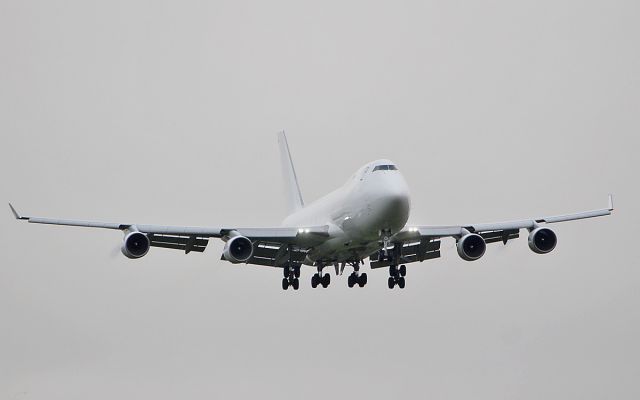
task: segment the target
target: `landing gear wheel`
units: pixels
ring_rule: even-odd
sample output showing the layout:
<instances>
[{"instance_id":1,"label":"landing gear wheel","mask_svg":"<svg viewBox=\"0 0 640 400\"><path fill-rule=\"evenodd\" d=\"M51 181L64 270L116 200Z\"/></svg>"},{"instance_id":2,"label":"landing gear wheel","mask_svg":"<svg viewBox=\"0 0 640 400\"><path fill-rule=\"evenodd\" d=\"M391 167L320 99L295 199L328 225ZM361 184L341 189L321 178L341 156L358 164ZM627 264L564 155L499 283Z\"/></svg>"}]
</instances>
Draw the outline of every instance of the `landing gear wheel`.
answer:
<instances>
[{"instance_id":1,"label":"landing gear wheel","mask_svg":"<svg viewBox=\"0 0 640 400\"><path fill-rule=\"evenodd\" d=\"M401 265L399 268L399 273L401 277L405 277L406 275L406 265Z\"/></svg>"},{"instance_id":2,"label":"landing gear wheel","mask_svg":"<svg viewBox=\"0 0 640 400\"><path fill-rule=\"evenodd\" d=\"M288 278L290 273L290 272L289 268L285 266L283 269L283 276L284 278Z\"/></svg>"},{"instance_id":3,"label":"landing gear wheel","mask_svg":"<svg viewBox=\"0 0 640 400\"><path fill-rule=\"evenodd\" d=\"M395 285L395 279L393 277L389 277L388 280L388 285L389 289L393 289Z\"/></svg>"},{"instance_id":4,"label":"landing gear wheel","mask_svg":"<svg viewBox=\"0 0 640 400\"><path fill-rule=\"evenodd\" d=\"M299 278L300 276L300 266L296 266L298 267L294 267L294 274L295 278Z\"/></svg>"},{"instance_id":5,"label":"landing gear wheel","mask_svg":"<svg viewBox=\"0 0 640 400\"><path fill-rule=\"evenodd\" d=\"M321 281L323 288L327 288L329 286L330 282L330 275L328 274L324 274L321 279Z\"/></svg>"},{"instance_id":6,"label":"landing gear wheel","mask_svg":"<svg viewBox=\"0 0 640 400\"><path fill-rule=\"evenodd\" d=\"M287 279L288 278L283 278L282 281L282 288L283 290L287 290L289 285L289 283Z\"/></svg>"},{"instance_id":7,"label":"landing gear wheel","mask_svg":"<svg viewBox=\"0 0 640 400\"><path fill-rule=\"evenodd\" d=\"M312 288L316 288L318 286L319 282L319 278L318 274L314 274L311 279L311 284Z\"/></svg>"},{"instance_id":8,"label":"landing gear wheel","mask_svg":"<svg viewBox=\"0 0 640 400\"><path fill-rule=\"evenodd\" d=\"M398 267L395 265L393 265L389 267L389 272L390 276L395 278L398 277L399 271L398 272Z\"/></svg>"},{"instance_id":9,"label":"landing gear wheel","mask_svg":"<svg viewBox=\"0 0 640 400\"><path fill-rule=\"evenodd\" d=\"M356 281L356 277L353 273L349 275L348 280L348 287L351 288L355 285Z\"/></svg>"},{"instance_id":10,"label":"landing gear wheel","mask_svg":"<svg viewBox=\"0 0 640 400\"><path fill-rule=\"evenodd\" d=\"M397 282L400 289L404 289L405 287L405 279L404 277L400 277Z\"/></svg>"},{"instance_id":11,"label":"landing gear wheel","mask_svg":"<svg viewBox=\"0 0 640 400\"><path fill-rule=\"evenodd\" d=\"M294 278L292 282L292 286L294 290L298 290L299 288L299 280L298 278Z\"/></svg>"},{"instance_id":12,"label":"landing gear wheel","mask_svg":"<svg viewBox=\"0 0 640 400\"><path fill-rule=\"evenodd\" d=\"M367 283L367 275L366 273L362 273L358 278L358 284L361 288L365 286Z\"/></svg>"}]
</instances>

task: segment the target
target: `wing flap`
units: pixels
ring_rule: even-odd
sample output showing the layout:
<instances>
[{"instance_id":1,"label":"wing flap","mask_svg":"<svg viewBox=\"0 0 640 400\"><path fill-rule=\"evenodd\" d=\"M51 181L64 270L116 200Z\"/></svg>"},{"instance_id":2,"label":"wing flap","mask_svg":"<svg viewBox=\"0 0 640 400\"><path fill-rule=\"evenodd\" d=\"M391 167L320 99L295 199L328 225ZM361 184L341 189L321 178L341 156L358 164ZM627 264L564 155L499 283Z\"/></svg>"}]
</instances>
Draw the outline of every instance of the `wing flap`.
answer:
<instances>
[{"instance_id":1,"label":"wing flap","mask_svg":"<svg viewBox=\"0 0 640 400\"><path fill-rule=\"evenodd\" d=\"M281 267L290 261L294 264L302 264L306 257L307 250L296 246L273 242L256 242L254 245L254 253L247 263L275 267Z\"/></svg>"},{"instance_id":2,"label":"wing flap","mask_svg":"<svg viewBox=\"0 0 640 400\"><path fill-rule=\"evenodd\" d=\"M440 258L440 248L441 242L438 240L423 239L418 241L413 241L397 244L397 249L393 251L400 251L399 257L400 263L405 264L424 261L430 259ZM388 259L377 259L375 260L370 258L370 265L372 269L387 267L393 264L392 260Z\"/></svg>"},{"instance_id":3,"label":"wing flap","mask_svg":"<svg viewBox=\"0 0 640 400\"><path fill-rule=\"evenodd\" d=\"M510 240L515 239L519 237L519 229L513 229L511 230L502 230L483 232L479 234L484 238L486 243L492 243L501 241L506 244Z\"/></svg>"},{"instance_id":4,"label":"wing flap","mask_svg":"<svg viewBox=\"0 0 640 400\"><path fill-rule=\"evenodd\" d=\"M150 243L152 247L157 247L173 249L182 250L188 253L192 251L197 252L204 252L208 243L208 239L194 236L179 236L171 235L149 234Z\"/></svg>"}]
</instances>

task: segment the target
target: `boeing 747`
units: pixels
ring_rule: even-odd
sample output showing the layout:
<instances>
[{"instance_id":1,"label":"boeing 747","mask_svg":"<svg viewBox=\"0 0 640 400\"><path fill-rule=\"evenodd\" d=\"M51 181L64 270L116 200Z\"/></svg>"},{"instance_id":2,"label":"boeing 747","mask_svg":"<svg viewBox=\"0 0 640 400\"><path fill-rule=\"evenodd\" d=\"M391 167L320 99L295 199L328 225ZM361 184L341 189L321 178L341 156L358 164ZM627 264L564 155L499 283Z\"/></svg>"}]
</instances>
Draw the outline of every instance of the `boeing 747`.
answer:
<instances>
[{"instance_id":1,"label":"boeing 747","mask_svg":"<svg viewBox=\"0 0 640 400\"><path fill-rule=\"evenodd\" d=\"M279 227L244 228L235 226L215 227L198 227L151 225L132 223L84 221L22 216L9 204L15 218L33 223L111 229L123 231L124 235L121 251L128 258L137 259L146 255L152 246L180 250L187 253L204 251L211 237L226 242L220 259L237 264L250 264L278 268L283 272L282 288L298 290L301 266L309 266L316 270L311 279L311 286L328 288L331 278L325 267L334 266L336 276L342 275L347 265L353 269L348 276L348 287L367 285L367 274L361 271L365 259L369 259L371 269L388 269L388 288L405 288L406 265L440 257L441 239L449 237L455 239L458 256L467 261L479 260L485 253L487 244L497 242L505 243L519 237L520 230L528 230L528 246L536 254L547 254L556 248L557 237L548 224L610 215L613 209L611 194L607 208L564 215L543 217L503 222L442 226L407 226L411 205L407 183L394 162L383 158L363 165L342 187L306 206L303 200L285 135L282 131L278 136L289 214Z\"/></svg>"}]
</instances>

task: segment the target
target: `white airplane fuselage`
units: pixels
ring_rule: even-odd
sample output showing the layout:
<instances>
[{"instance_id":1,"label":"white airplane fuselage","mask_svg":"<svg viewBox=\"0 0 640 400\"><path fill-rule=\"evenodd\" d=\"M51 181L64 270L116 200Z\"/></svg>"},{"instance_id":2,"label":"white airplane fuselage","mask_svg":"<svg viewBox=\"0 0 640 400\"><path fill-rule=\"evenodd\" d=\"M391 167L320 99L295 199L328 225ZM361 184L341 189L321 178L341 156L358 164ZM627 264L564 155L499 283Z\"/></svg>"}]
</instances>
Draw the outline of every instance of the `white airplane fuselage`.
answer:
<instances>
[{"instance_id":1,"label":"white airplane fuselage","mask_svg":"<svg viewBox=\"0 0 640 400\"><path fill-rule=\"evenodd\" d=\"M309 226L328 225L330 239L308 252L307 264L315 262L329 263L336 262L344 262L364 259L379 249L381 240L384 235L390 236L402 230L407 222L410 210L410 198L407 183L398 169L388 170L373 170L378 166L396 166L392 161L383 159L369 163L360 168L342 187L334 191L288 216L283 222L283 226Z\"/></svg>"}]
</instances>

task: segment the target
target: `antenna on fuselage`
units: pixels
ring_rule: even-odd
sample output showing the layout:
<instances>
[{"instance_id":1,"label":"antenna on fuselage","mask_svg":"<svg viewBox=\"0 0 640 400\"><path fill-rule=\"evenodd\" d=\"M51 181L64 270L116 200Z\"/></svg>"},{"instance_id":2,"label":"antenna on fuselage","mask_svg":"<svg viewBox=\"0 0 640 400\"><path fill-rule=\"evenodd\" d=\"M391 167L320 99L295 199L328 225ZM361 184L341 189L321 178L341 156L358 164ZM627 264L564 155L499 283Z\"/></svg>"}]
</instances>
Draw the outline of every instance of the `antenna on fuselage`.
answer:
<instances>
[{"instance_id":1,"label":"antenna on fuselage","mask_svg":"<svg viewBox=\"0 0 640 400\"><path fill-rule=\"evenodd\" d=\"M286 136L284 131L278 132L278 140L280 151L282 174L286 193L287 207L287 212L289 215L302 208L303 208L304 204L298 182L293 162L291 156Z\"/></svg>"}]
</instances>

